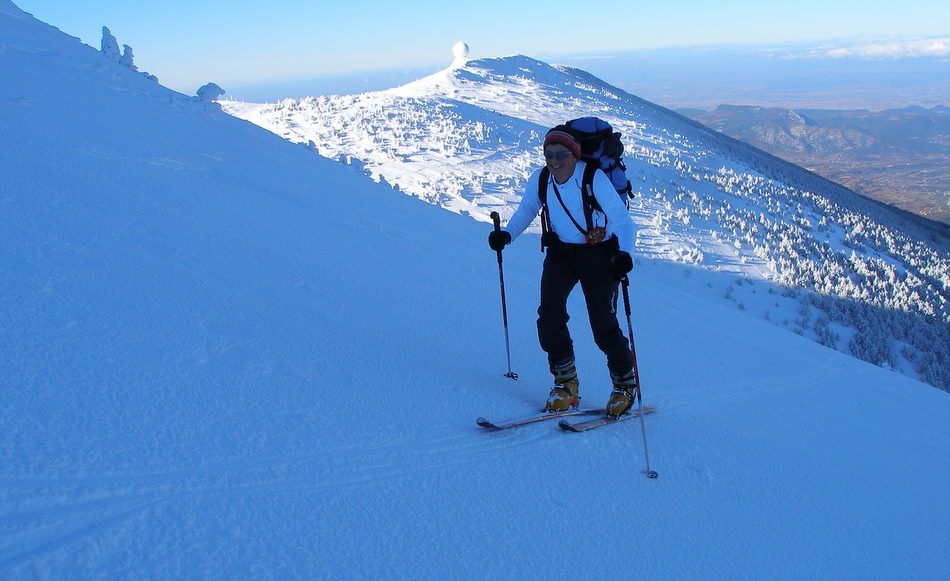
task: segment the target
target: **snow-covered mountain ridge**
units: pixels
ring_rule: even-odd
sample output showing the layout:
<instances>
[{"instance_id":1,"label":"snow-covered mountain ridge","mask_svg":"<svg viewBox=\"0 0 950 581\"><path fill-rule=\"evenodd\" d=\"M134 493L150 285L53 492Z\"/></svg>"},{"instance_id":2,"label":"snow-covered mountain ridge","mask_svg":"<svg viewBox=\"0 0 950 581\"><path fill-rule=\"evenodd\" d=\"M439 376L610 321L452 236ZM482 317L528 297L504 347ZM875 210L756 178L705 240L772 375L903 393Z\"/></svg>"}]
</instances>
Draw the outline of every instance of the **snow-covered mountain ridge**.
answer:
<instances>
[{"instance_id":1,"label":"snow-covered mountain ridge","mask_svg":"<svg viewBox=\"0 0 950 581\"><path fill-rule=\"evenodd\" d=\"M735 275L734 284L708 292L737 307L869 361L898 370L948 390L950 386L950 246L946 228L874 202L811 173L623 91L577 69L551 65L523 56L469 61L392 90L356 95L287 100L272 104L222 103L225 110L296 142L307 143L324 157L359 161L373 179L383 179L411 195L485 222L492 210L511 216L530 173L540 165L540 140L547 128L568 119L594 114L607 120L624 135L628 173L637 194L630 209L639 230L639 257L681 263Z\"/></svg>"}]
</instances>

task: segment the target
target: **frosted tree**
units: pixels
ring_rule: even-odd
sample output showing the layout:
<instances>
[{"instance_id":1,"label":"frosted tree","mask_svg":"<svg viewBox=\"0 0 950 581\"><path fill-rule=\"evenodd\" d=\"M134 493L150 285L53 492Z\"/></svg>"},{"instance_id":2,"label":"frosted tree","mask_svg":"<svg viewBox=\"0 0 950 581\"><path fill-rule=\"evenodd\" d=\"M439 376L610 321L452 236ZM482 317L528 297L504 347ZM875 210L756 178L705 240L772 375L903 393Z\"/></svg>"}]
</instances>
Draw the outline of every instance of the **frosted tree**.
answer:
<instances>
[{"instance_id":1,"label":"frosted tree","mask_svg":"<svg viewBox=\"0 0 950 581\"><path fill-rule=\"evenodd\" d=\"M133 62L134 57L132 48L128 45L123 45L123 52L119 62L123 65L133 70L137 70Z\"/></svg>"},{"instance_id":2,"label":"frosted tree","mask_svg":"<svg viewBox=\"0 0 950 581\"><path fill-rule=\"evenodd\" d=\"M111 33L108 27L104 26L102 28L101 50L102 54L114 61L119 61L121 57L117 40ZM131 51L128 52L131 56Z\"/></svg>"},{"instance_id":3,"label":"frosted tree","mask_svg":"<svg viewBox=\"0 0 950 581\"><path fill-rule=\"evenodd\" d=\"M197 90L196 94L202 102L211 102L217 100L221 95L225 94L225 90L216 84L212 82L201 87Z\"/></svg>"}]
</instances>

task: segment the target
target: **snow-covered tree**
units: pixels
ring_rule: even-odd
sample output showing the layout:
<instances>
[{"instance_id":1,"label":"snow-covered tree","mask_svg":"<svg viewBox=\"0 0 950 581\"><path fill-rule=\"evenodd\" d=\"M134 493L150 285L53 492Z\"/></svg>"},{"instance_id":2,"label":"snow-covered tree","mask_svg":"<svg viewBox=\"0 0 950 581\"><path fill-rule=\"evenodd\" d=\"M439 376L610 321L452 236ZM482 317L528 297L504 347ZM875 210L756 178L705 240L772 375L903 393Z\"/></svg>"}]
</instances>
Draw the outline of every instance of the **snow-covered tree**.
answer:
<instances>
[{"instance_id":1,"label":"snow-covered tree","mask_svg":"<svg viewBox=\"0 0 950 581\"><path fill-rule=\"evenodd\" d=\"M133 62L134 57L132 48L127 44L123 46L123 52L121 58L119 59L119 63L133 70L137 70Z\"/></svg>"},{"instance_id":2,"label":"snow-covered tree","mask_svg":"<svg viewBox=\"0 0 950 581\"><path fill-rule=\"evenodd\" d=\"M206 102L211 102L216 100L226 92L216 84L212 82L201 87L197 90L196 94L201 101Z\"/></svg>"},{"instance_id":3,"label":"snow-covered tree","mask_svg":"<svg viewBox=\"0 0 950 581\"><path fill-rule=\"evenodd\" d=\"M102 54L114 61L119 61L121 57L117 40L111 33L108 27L104 26L102 28L101 50Z\"/></svg>"}]
</instances>

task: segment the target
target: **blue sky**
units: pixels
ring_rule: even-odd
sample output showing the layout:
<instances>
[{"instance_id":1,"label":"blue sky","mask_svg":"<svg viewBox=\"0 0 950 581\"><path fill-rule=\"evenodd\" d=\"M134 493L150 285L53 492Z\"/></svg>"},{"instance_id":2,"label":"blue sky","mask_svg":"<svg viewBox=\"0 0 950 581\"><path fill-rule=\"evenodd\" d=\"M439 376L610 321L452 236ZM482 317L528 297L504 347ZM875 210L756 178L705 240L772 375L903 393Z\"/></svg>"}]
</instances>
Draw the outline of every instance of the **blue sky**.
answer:
<instances>
[{"instance_id":1,"label":"blue sky","mask_svg":"<svg viewBox=\"0 0 950 581\"><path fill-rule=\"evenodd\" d=\"M720 44L755 44L890 35L917 37L950 36L950 3L943 0L806 0L768 4L760 0L736 1L691 0L666 2L596 1L606 15L603 26L577 25L592 16L576 1L519 2L495 0L472 2L414 0L410 3L369 0L279 0L270 3L257 0L165 0L161 2L137 2L133 0L13 0L22 9L97 48L103 24L109 27L120 43L132 46L138 68L157 75L166 86L190 92L207 81L236 85L344 74L350 72L434 66L451 62L451 45L460 39L470 44L473 58L523 54L543 59L583 52Z\"/></svg>"}]
</instances>

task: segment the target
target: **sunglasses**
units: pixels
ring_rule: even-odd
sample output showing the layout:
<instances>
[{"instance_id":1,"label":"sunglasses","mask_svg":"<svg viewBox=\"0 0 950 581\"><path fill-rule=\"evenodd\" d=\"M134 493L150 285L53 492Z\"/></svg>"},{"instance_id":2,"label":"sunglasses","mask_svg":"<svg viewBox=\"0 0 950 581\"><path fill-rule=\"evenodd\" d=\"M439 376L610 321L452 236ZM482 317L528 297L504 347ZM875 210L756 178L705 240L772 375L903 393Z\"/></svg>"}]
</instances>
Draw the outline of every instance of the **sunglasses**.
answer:
<instances>
[{"instance_id":1,"label":"sunglasses","mask_svg":"<svg viewBox=\"0 0 950 581\"><path fill-rule=\"evenodd\" d=\"M563 151L559 152L544 152L544 156L546 160L556 159L559 160L564 160L571 156L573 152L567 151Z\"/></svg>"}]
</instances>

